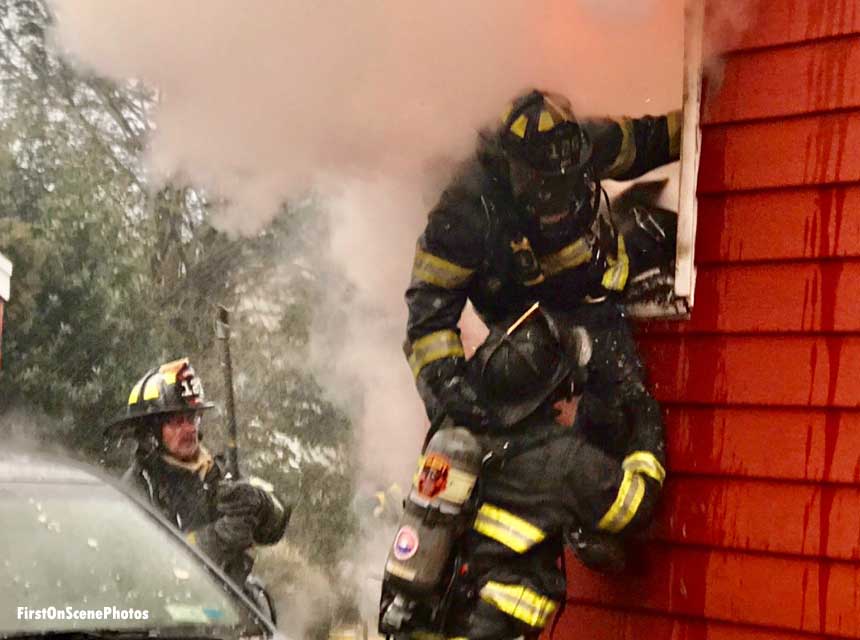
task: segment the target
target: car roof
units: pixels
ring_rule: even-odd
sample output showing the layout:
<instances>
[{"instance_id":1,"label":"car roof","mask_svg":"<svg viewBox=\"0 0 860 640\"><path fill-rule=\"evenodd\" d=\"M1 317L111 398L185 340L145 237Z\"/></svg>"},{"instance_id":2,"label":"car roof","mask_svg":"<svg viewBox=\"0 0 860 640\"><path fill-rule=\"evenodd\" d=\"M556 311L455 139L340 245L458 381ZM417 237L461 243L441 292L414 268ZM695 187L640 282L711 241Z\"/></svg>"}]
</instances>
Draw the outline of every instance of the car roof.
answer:
<instances>
[{"instance_id":1,"label":"car roof","mask_svg":"<svg viewBox=\"0 0 860 640\"><path fill-rule=\"evenodd\" d=\"M80 463L71 458L38 452L12 451L0 451L0 483L18 482L45 483L106 484L100 477L89 471Z\"/></svg>"}]
</instances>

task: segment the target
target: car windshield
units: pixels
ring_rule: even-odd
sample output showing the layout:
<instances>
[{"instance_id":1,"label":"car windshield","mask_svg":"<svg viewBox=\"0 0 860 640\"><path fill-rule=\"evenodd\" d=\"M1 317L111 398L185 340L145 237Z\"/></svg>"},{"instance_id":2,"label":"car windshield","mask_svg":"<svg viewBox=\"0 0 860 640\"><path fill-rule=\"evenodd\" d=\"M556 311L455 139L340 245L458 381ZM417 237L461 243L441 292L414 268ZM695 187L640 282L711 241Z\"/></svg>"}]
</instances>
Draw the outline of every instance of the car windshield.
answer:
<instances>
[{"instance_id":1,"label":"car windshield","mask_svg":"<svg viewBox=\"0 0 860 640\"><path fill-rule=\"evenodd\" d=\"M243 627L251 618L243 604L220 583L188 548L142 508L111 486L91 479L87 482L0 482L0 636L33 632L77 630L187 630L189 635L217 635L217 629Z\"/></svg>"}]
</instances>

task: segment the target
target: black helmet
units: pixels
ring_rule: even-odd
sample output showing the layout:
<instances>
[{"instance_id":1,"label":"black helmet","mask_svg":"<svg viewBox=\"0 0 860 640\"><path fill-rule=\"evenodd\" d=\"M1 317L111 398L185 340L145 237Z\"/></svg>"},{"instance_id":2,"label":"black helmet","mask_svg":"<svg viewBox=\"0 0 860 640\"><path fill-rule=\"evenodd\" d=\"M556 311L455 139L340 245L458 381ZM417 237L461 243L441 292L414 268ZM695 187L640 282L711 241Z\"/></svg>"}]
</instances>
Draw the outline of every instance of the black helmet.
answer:
<instances>
[{"instance_id":1,"label":"black helmet","mask_svg":"<svg viewBox=\"0 0 860 640\"><path fill-rule=\"evenodd\" d=\"M586 347L579 329L571 332L562 332L556 320L549 315L541 312L536 304L506 330L494 329L470 361L470 368L485 403L504 426L511 426L531 414L543 404L563 382L569 379L577 366L581 366Z\"/></svg>"},{"instance_id":2,"label":"black helmet","mask_svg":"<svg viewBox=\"0 0 860 640\"><path fill-rule=\"evenodd\" d=\"M576 121L567 98L557 94L534 90L517 97L505 112L497 137L504 159L501 169L506 173L511 192L520 210L540 221L540 234L549 240L555 235L563 239L575 234L583 235L592 224L600 203L600 188L591 165L591 146L587 136Z\"/></svg>"},{"instance_id":3,"label":"black helmet","mask_svg":"<svg viewBox=\"0 0 860 640\"><path fill-rule=\"evenodd\" d=\"M590 158L590 147L587 138L580 128L573 114L569 100L558 94L536 90L532 90L515 98L504 113L498 134L503 151L510 160L521 163L545 175L563 175L580 169Z\"/></svg>"},{"instance_id":4,"label":"black helmet","mask_svg":"<svg viewBox=\"0 0 860 640\"><path fill-rule=\"evenodd\" d=\"M113 421L112 426L133 426L139 424L142 418L178 412L203 410L213 408L214 404L205 400L202 384L191 366L188 358L183 358L162 365L147 372L133 387L130 393L126 409Z\"/></svg>"}]
</instances>

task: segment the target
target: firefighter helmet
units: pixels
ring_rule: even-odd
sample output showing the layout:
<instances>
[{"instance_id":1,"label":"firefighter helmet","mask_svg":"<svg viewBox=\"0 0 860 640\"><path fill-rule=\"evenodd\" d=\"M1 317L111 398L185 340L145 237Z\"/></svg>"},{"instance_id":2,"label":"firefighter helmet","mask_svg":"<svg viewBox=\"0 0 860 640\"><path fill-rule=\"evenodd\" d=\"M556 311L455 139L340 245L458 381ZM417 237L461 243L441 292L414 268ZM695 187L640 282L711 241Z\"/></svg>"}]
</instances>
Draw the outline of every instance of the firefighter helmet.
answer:
<instances>
[{"instance_id":1,"label":"firefighter helmet","mask_svg":"<svg viewBox=\"0 0 860 640\"><path fill-rule=\"evenodd\" d=\"M125 425L130 426L139 423L142 418L178 412L203 410L213 408L215 404L205 400L202 383L187 358L182 358L162 365L149 371L132 387L125 410L114 420L113 425Z\"/></svg>"},{"instance_id":2,"label":"firefighter helmet","mask_svg":"<svg viewBox=\"0 0 860 640\"><path fill-rule=\"evenodd\" d=\"M562 95L538 90L532 90L515 98L504 113L498 134L502 149L508 158L545 175L565 175L583 167L590 157L590 144L574 117L569 100Z\"/></svg>"},{"instance_id":3,"label":"firefighter helmet","mask_svg":"<svg viewBox=\"0 0 860 640\"><path fill-rule=\"evenodd\" d=\"M564 336L556 320L543 312L536 305L506 330L494 329L472 358L473 375L477 376L482 399L492 410L503 426L511 426L533 413L566 381L571 379L577 365L582 365L570 351L566 343L580 339L576 335Z\"/></svg>"}]
</instances>

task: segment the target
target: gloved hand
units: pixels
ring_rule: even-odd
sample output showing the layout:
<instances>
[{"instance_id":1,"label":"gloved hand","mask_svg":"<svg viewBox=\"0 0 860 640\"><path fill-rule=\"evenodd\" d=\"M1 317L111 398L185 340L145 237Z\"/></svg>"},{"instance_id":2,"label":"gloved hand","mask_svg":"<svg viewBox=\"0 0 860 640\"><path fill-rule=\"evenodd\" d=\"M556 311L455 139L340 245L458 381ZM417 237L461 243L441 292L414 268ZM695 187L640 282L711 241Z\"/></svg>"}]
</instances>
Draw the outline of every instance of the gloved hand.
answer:
<instances>
[{"instance_id":1,"label":"gloved hand","mask_svg":"<svg viewBox=\"0 0 860 640\"><path fill-rule=\"evenodd\" d=\"M222 545L231 550L243 550L253 545L253 524L247 517L237 516L221 516L214 524L214 531Z\"/></svg>"},{"instance_id":2,"label":"gloved hand","mask_svg":"<svg viewBox=\"0 0 860 640\"><path fill-rule=\"evenodd\" d=\"M189 537L189 542L196 545L218 564L222 565L237 553L251 547L253 543L253 525L248 518L237 516L222 516L214 522L192 533Z\"/></svg>"},{"instance_id":3,"label":"gloved hand","mask_svg":"<svg viewBox=\"0 0 860 640\"><path fill-rule=\"evenodd\" d=\"M491 418L489 412L479 403L477 394L470 384L463 378L459 376L455 376L441 384L438 394L438 401L442 412L453 420L455 425L476 429L482 429L491 425Z\"/></svg>"},{"instance_id":4,"label":"gloved hand","mask_svg":"<svg viewBox=\"0 0 860 640\"><path fill-rule=\"evenodd\" d=\"M216 507L219 514L233 518L240 518L250 523L252 529L257 526L271 505L271 500L266 491L260 487L254 486L246 480L221 482L218 488L216 498Z\"/></svg>"},{"instance_id":5,"label":"gloved hand","mask_svg":"<svg viewBox=\"0 0 860 640\"><path fill-rule=\"evenodd\" d=\"M566 532L566 540L574 554L584 566L594 571L610 574L616 574L621 572L625 569L627 562L627 557L624 539L617 535L601 532L587 530L581 527L574 527Z\"/></svg>"}]
</instances>

